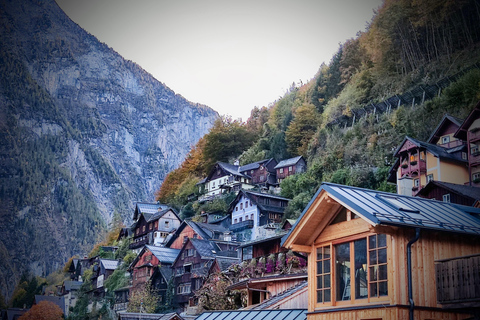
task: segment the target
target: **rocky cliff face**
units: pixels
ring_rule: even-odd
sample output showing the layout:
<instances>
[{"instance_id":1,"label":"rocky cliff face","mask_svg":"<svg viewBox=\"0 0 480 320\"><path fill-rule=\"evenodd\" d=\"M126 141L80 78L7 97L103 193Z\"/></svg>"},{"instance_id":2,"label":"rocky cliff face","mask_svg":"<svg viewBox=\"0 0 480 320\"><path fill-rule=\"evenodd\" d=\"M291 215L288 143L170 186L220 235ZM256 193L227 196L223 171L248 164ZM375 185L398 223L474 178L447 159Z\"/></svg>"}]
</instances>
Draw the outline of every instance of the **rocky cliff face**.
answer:
<instances>
[{"instance_id":1,"label":"rocky cliff face","mask_svg":"<svg viewBox=\"0 0 480 320\"><path fill-rule=\"evenodd\" d=\"M129 222L135 201L154 201L154 192L158 189L167 173L179 165L189 150L211 127L218 114L205 106L191 103L168 88L132 62L128 61L87 33L69 19L53 0L35 1L0 0L0 202L0 288L6 297L11 293L21 272L27 270L39 275L48 273L63 265L70 256L87 252L100 237L116 212Z\"/></svg>"}]
</instances>

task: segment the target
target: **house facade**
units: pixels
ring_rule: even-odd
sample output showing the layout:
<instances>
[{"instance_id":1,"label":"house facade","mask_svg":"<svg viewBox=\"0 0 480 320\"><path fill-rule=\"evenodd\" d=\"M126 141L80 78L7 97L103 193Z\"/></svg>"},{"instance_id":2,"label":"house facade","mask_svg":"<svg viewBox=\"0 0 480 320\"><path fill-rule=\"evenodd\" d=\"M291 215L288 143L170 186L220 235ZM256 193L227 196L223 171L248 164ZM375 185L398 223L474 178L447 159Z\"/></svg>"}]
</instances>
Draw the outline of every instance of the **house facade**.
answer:
<instances>
[{"instance_id":1,"label":"house facade","mask_svg":"<svg viewBox=\"0 0 480 320\"><path fill-rule=\"evenodd\" d=\"M468 159L465 145L461 144L452 148L446 148L440 145L423 142L410 137L406 137L394 155L398 160L392 168L389 181L397 183L397 193L404 195L415 196L429 181L433 180L447 182L457 184L465 184L468 180Z\"/></svg>"},{"instance_id":2,"label":"house facade","mask_svg":"<svg viewBox=\"0 0 480 320\"><path fill-rule=\"evenodd\" d=\"M305 159L301 156L296 157L280 161L274 168L276 171L277 184L279 184L287 177L298 173L302 173L306 171L307 167Z\"/></svg>"},{"instance_id":3,"label":"house facade","mask_svg":"<svg viewBox=\"0 0 480 320\"><path fill-rule=\"evenodd\" d=\"M457 284L458 280L450 281L450 287L436 288L442 278L452 279L450 274L436 272L436 265L441 261L461 256L478 255L480 251L480 209L413 197L327 183L323 183L290 232L281 243L288 249L309 252L308 265L308 319L466 319L472 316L470 310L445 308L440 302L444 294L456 289L451 284ZM470 278L469 287L480 286L480 279ZM462 306L460 294L456 303ZM467 274L459 276L461 280ZM480 293L476 299L480 302Z\"/></svg>"},{"instance_id":4,"label":"house facade","mask_svg":"<svg viewBox=\"0 0 480 320\"><path fill-rule=\"evenodd\" d=\"M212 169L204 182L204 194L203 198L206 199L221 195L225 192L237 192L241 189L248 189L253 188L250 177L244 174L239 171L240 166L221 162L217 162Z\"/></svg>"},{"instance_id":5,"label":"house facade","mask_svg":"<svg viewBox=\"0 0 480 320\"><path fill-rule=\"evenodd\" d=\"M230 229L234 234L235 241L251 241L263 237L274 235L277 228L282 220L284 211L287 206L290 199L285 198L264 193L241 190L238 194L235 200L231 203L229 211L231 212L231 224Z\"/></svg>"},{"instance_id":6,"label":"house facade","mask_svg":"<svg viewBox=\"0 0 480 320\"><path fill-rule=\"evenodd\" d=\"M465 120L455 134L455 137L466 141L468 148L468 171L469 179L468 181L470 186L480 187L480 102L479 102Z\"/></svg>"},{"instance_id":7,"label":"house facade","mask_svg":"<svg viewBox=\"0 0 480 320\"><path fill-rule=\"evenodd\" d=\"M197 302L194 298L195 291L201 288L208 276L212 273L233 264L239 263L235 251L231 250L230 254L227 252L222 253L221 249L214 241L190 238L186 241L172 267L174 275L174 284L175 288L174 303L179 309L185 311L196 306ZM219 259L222 261L217 261Z\"/></svg>"},{"instance_id":8,"label":"house facade","mask_svg":"<svg viewBox=\"0 0 480 320\"><path fill-rule=\"evenodd\" d=\"M463 185L455 184L432 180L423 188L417 193L417 196L429 199L434 199L440 201L449 202L469 206L475 206L476 202L480 202L480 188L467 185Z\"/></svg>"},{"instance_id":9,"label":"house facade","mask_svg":"<svg viewBox=\"0 0 480 320\"><path fill-rule=\"evenodd\" d=\"M251 184L267 189L276 185L276 173L275 166L277 165L277 161L273 158L269 158L271 159L266 159L239 167L239 172L249 177Z\"/></svg>"},{"instance_id":10,"label":"house facade","mask_svg":"<svg viewBox=\"0 0 480 320\"><path fill-rule=\"evenodd\" d=\"M143 246L147 245L163 246L168 238L181 224L181 220L173 209L167 206L159 204L152 204L138 203L134 214L133 235L133 239L130 248L139 253Z\"/></svg>"},{"instance_id":11,"label":"house facade","mask_svg":"<svg viewBox=\"0 0 480 320\"><path fill-rule=\"evenodd\" d=\"M132 275L132 290L144 287L147 282L150 281L155 272L159 268L170 268L181 250L176 249L146 245L141 251L129 267L129 270Z\"/></svg>"}]
</instances>

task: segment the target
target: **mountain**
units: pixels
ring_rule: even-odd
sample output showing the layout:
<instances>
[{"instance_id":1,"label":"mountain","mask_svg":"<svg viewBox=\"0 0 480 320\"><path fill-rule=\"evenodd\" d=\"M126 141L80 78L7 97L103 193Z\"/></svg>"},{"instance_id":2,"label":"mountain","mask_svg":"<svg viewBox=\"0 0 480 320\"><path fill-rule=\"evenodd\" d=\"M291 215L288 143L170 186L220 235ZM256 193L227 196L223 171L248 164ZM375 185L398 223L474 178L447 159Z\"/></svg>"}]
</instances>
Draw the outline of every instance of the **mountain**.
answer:
<instances>
[{"instance_id":1,"label":"mountain","mask_svg":"<svg viewBox=\"0 0 480 320\"><path fill-rule=\"evenodd\" d=\"M135 201L154 201L154 194L168 172L178 167L190 149L211 127L218 114L208 107L188 101L154 78L135 63L124 59L120 55L72 22L53 0L1 0L0 5L0 227L0 292L8 298L23 271L28 271L36 275L44 275L59 268L74 254L85 254L101 237L116 213L128 224Z\"/></svg>"}]
</instances>

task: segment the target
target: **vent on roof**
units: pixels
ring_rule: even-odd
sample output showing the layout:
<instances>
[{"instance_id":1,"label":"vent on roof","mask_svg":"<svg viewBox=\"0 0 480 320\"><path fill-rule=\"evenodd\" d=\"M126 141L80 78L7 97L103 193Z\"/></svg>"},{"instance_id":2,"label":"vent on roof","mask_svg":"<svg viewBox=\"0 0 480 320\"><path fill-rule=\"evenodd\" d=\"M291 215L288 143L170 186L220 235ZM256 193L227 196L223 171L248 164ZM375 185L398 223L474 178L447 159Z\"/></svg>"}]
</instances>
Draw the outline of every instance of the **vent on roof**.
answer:
<instances>
[{"instance_id":1,"label":"vent on roof","mask_svg":"<svg viewBox=\"0 0 480 320\"><path fill-rule=\"evenodd\" d=\"M413 213L420 214L420 210L417 209L409 205L402 201L401 201L399 197L392 196L382 195L377 194L376 196L394 208L398 210L410 213Z\"/></svg>"}]
</instances>

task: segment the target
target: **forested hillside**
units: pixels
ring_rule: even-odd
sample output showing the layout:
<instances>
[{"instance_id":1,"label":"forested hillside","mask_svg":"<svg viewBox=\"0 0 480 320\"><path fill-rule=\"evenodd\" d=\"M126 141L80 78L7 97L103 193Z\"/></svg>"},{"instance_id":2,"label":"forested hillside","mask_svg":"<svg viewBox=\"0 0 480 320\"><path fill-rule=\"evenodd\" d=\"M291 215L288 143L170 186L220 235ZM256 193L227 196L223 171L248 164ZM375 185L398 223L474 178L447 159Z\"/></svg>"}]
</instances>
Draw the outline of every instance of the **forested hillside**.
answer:
<instances>
[{"instance_id":1,"label":"forested hillside","mask_svg":"<svg viewBox=\"0 0 480 320\"><path fill-rule=\"evenodd\" d=\"M321 65L315 77L305 85L298 86L294 83L285 95L268 107L254 108L247 122L243 123L226 118L217 121L213 129L193 149L180 168L170 173L157 194L157 199L177 207L185 218L207 210L223 210L227 201L219 201L205 205L187 201L190 193L199 193L195 184L205 177L214 162L239 160L244 164L272 157L278 160L302 154L308 161L308 169L306 173L287 178L281 183L282 195L292 199L286 212L286 217L297 218L322 181L326 181L394 192L394 187L386 183L387 173L393 163L393 153L406 135L425 141L445 113L464 118L480 98L480 4L476 1L428 1L400 0L385 2L373 18L367 30L342 44L329 63ZM427 87L439 90L407 101L406 97L413 97ZM222 146L220 153L212 146ZM373 108L383 105L387 108ZM389 101L399 102L392 105Z\"/></svg>"}]
</instances>

